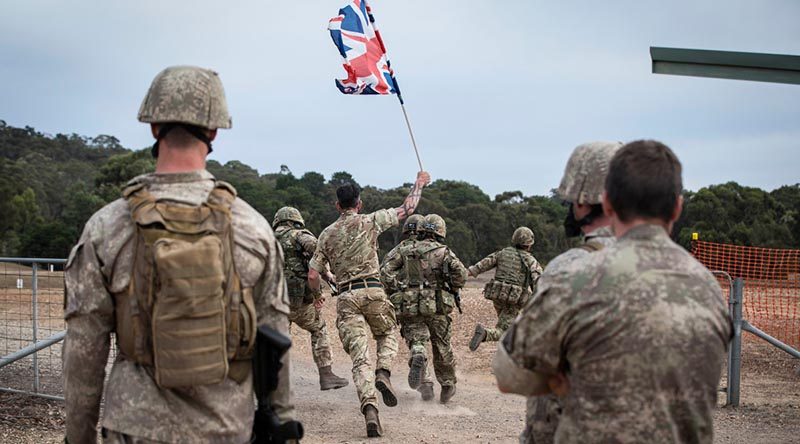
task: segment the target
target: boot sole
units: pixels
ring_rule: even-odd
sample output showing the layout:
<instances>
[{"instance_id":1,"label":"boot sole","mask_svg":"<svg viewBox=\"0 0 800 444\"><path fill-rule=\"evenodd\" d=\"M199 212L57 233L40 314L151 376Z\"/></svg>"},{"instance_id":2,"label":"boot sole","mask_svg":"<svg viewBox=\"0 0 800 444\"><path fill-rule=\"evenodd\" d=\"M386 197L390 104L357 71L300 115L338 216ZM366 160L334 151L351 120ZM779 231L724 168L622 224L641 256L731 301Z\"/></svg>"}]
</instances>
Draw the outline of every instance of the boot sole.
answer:
<instances>
[{"instance_id":1,"label":"boot sole","mask_svg":"<svg viewBox=\"0 0 800 444\"><path fill-rule=\"evenodd\" d=\"M413 356L408 377L408 383L410 387L415 390L419 388L422 382L422 375L424 372L426 366L427 360L423 355L418 354Z\"/></svg>"},{"instance_id":2,"label":"boot sole","mask_svg":"<svg viewBox=\"0 0 800 444\"><path fill-rule=\"evenodd\" d=\"M322 391L333 390L345 387L349 385L349 381L345 381L342 383L340 383L329 386L322 387L321 385L320 389Z\"/></svg>"},{"instance_id":3,"label":"boot sole","mask_svg":"<svg viewBox=\"0 0 800 444\"><path fill-rule=\"evenodd\" d=\"M396 396L390 388L386 384L381 381L376 381L375 385L377 390L381 393L383 401L386 406L393 407L397 405L397 400Z\"/></svg>"},{"instance_id":4,"label":"boot sole","mask_svg":"<svg viewBox=\"0 0 800 444\"><path fill-rule=\"evenodd\" d=\"M475 331L471 340L469 346L470 351L476 351L480 345L486 337L486 332L484 328L480 326L476 326Z\"/></svg>"},{"instance_id":5,"label":"boot sole","mask_svg":"<svg viewBox=\"0 0 800 444\"><path fill-rule=\"evenodd\" d=\"M419 390L421 394L421 397L423 401L431 401L433 400L435 396L434 392L433 387L428 388L430 389L425 389Z\"/></svg>"}]
</instances>

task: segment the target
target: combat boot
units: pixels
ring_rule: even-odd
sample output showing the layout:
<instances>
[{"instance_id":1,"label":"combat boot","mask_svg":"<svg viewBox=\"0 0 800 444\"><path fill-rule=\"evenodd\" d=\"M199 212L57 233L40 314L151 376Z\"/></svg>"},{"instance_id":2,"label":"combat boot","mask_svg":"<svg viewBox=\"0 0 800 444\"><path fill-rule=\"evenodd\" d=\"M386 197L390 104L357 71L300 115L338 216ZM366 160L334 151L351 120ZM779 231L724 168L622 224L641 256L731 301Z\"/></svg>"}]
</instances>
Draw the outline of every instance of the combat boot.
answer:
<instances>
[{"instance_id":1,"label":"combat boot","mask_svg":"<svg viewBox=\"0 0 800 444\"><path fill-rule=\"evenodd\" d=\"M474 352L479 346L483 342L484 342L487 336L487 333L484 327L479 324L477 324L475 328L473 336L469 344L469 349Z\"/></svg>"},{"instance_id":2,"label":"combat boot","mask_svg":"<svg viewBox=\"0 0 800 444\"><path fill-rule=\"evenodd\" d=\"M425 373L427 365L427 357L421 353L414 353L410 360L410 367L408 377L408 383L410 388L415 389L419 388Z\"/></svg>"},{"instance_id":3,"label":"combat boot","mask_svg":"<svg viewBox=\"0 0 800 444\"><path fill-rule=\"evenodd\" d=\"M384 369L377 369L375 373L376 377L375 382L375 388L381 393L384 404L390 407L393 407L397 405L397 398L392 386L390 379L391 371Z\"/></svg>"},{"instance_id":4,"label":"combat boot","mask_svg":"<svg viewBox=\"0 0 800 444\"><path fill-rule=\"evenodd\" d=\"M456 393L456 389L455 385L446 385L448 386L443 386L440 395L440 403L445 404L449 402Z\"/></svg>"},{"instance_id":5,"label":"combat boot","mask_svg":"<svg viewBox=\"0 0 800 444\"><path fill-rule=\"evenodd\" d=\"M345 387L349 384L349 381L336 375L332 371L331 366L319 367L319 377L320 389L323 391Z\"/></svg>"},{"instance_id":6,"label":"combat boot","mask_svg":"<svg viewBox=\"0 0 800 444\"><path fill-rule=\"evenodd\" d=\"M383 430L379 418L378 411L376 407L370 404L368 404L364 409L363 414L364 412L367 434L367 436L371 438L383 436Z\"/></svg>"},{"instance_id":7,"label":"combat boot","mask_svg":"<svg viewBox=\"0 0 800 444\"><path fill-rule=\"evenodd\" d=\"M434 388L432 382L426 382L421 384L417 390L420 392L423 401L429 401L433 400L434 396Z\"/></svg>"}]
</instances>

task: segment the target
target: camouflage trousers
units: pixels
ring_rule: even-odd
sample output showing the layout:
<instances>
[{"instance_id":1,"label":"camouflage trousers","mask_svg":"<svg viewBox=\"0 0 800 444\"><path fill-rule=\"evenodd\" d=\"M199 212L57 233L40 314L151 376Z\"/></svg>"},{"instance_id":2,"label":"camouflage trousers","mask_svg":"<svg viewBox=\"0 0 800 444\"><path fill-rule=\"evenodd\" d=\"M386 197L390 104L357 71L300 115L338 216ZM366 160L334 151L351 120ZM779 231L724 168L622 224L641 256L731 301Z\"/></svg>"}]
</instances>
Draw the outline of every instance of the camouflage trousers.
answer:
<instances>
[{"instance_id":1,"label":"camouflage trousers","mask_svg":"<svg viewBox=\"0 0 800 444\"><path fill-rule=\"evenodd\" d=\"M365 288L345 292L337 298L337 327L344 350L349 354L352 361L352 371L353 379L361 405L361 411L369 404L377 406L375 383L375 369L391 370L392 363L398 350L398 343L394 333L396 325L395 310L382 288ZM377 351L377 362L374 369L371 364L369 353L369 332L376 341Z\"/></svg>"},{"instance_id":2,"label":"camouflage trousers","mask_svg":"<svg viewBox=\"0 0 800 444\"><path fill-rule=\"evenodd\" d=\"M311 335L312 354L314 361L318 368L329 366L332 364L332 358L331 351L326 324L322 318L320 311L315 308L314 304L304 304L291 310L289 317L290 323L295 323L302 329L309 332Z\"/></svg>"},{"instance_id":3,"label":"camouflage trousers","mask_svg":"<svg viewBox=\"0 0 800 444\"><path fill-rule=\"evenodd\" d=\"M557 396L551 394L543 396L527 398L526 415L526 423L525 428L520 436L519 444L553 444L555 440L555 435L561 410L561 405Z\"/></svg>"},{"instance_id":4,"label":"camouflage trousers","mask_svg":"<svg viewBox=\"0 0 800 444\"><path fill-rule=\"evenodd\" d=\"M507 330L520 311L520 307L519 306L500 303L496 301L492 301L497 315L497 322L494 328L486 328L486 334L485 342L494 342L499 341L504 332Z\"/></svg>"},{"instance_id":5,"label":"camouflage trousers","mask_svg":"<svg viewBox=\"0 0 800 444\"><path fill-rule=\"evenodd\" d=\"M433 355L433 367L437 381L443 386L455 385L457 381L455 370L455 360L451 345L452 321L448 315L437 315L433 316L418 316L401 319L401 334L412 354L420 353L427 355L427 343L430 342ZM430 371L426 368L422 383L433 383ZM412 361L409 360L409 367Z\"/></svg>"},{"instance_id":6,"label":"camouflage trousers","mask_svg":"<svg viewBox=\"0 0 800 444\"><path fill-rule=\"evenodd\" d=\"M155 441L144 438L140 438L103 428L102 433L102 440L103 444L165 444L161 441ZM244 444L249 444L249 440L247 443L241 443Z\"/></svg>"}]
</instances>

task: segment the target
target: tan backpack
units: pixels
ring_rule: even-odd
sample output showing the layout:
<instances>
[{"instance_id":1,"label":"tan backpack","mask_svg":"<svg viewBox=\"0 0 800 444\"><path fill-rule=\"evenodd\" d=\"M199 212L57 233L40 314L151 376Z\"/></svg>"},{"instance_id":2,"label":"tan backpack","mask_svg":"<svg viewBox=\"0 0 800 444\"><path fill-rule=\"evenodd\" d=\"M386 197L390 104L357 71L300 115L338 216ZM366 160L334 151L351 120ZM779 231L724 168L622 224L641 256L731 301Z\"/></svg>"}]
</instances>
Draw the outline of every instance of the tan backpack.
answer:
<instances>
[{"instance_id":1,"label":"tan backpack","mask_svg":"<svg viewBox=\"0 0 800 444\"><path fill-rule=\"evenodd\" d=\"M134 268L128 290L116 296L116 330L118 346L123 356L151 369L156 382L162 389L220 383L227 377L241 383L249 372L257 325L252 288L243 288L233 262L233 238L230 209L236 195L235 189L225 182L217 181L206 202L196 207L178 205L166 200L155 199L142 184L131 185L123 191L136 224Z\"/></svg>"}]
</instances>

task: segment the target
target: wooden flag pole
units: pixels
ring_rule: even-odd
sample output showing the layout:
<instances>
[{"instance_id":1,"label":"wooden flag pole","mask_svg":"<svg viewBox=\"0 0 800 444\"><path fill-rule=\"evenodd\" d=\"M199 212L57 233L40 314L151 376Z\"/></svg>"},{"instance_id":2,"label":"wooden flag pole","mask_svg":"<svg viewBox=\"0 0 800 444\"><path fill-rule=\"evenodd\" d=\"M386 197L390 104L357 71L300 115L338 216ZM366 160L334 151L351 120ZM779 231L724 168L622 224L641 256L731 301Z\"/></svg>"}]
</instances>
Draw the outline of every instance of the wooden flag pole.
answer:
<instances>
[{"instance_id":1,"label":"wooden flag pole","mask_svg":"<svg viewBox=\"0 0 800 444\"><path fill-rule=\"evenodd\" d=\"M419 165L420 171L425 171L424 170L419 153L418 149L412 129L405 107L401 101L401 107L410 136L417 160Z\"/></svg>"}]
</instances>

